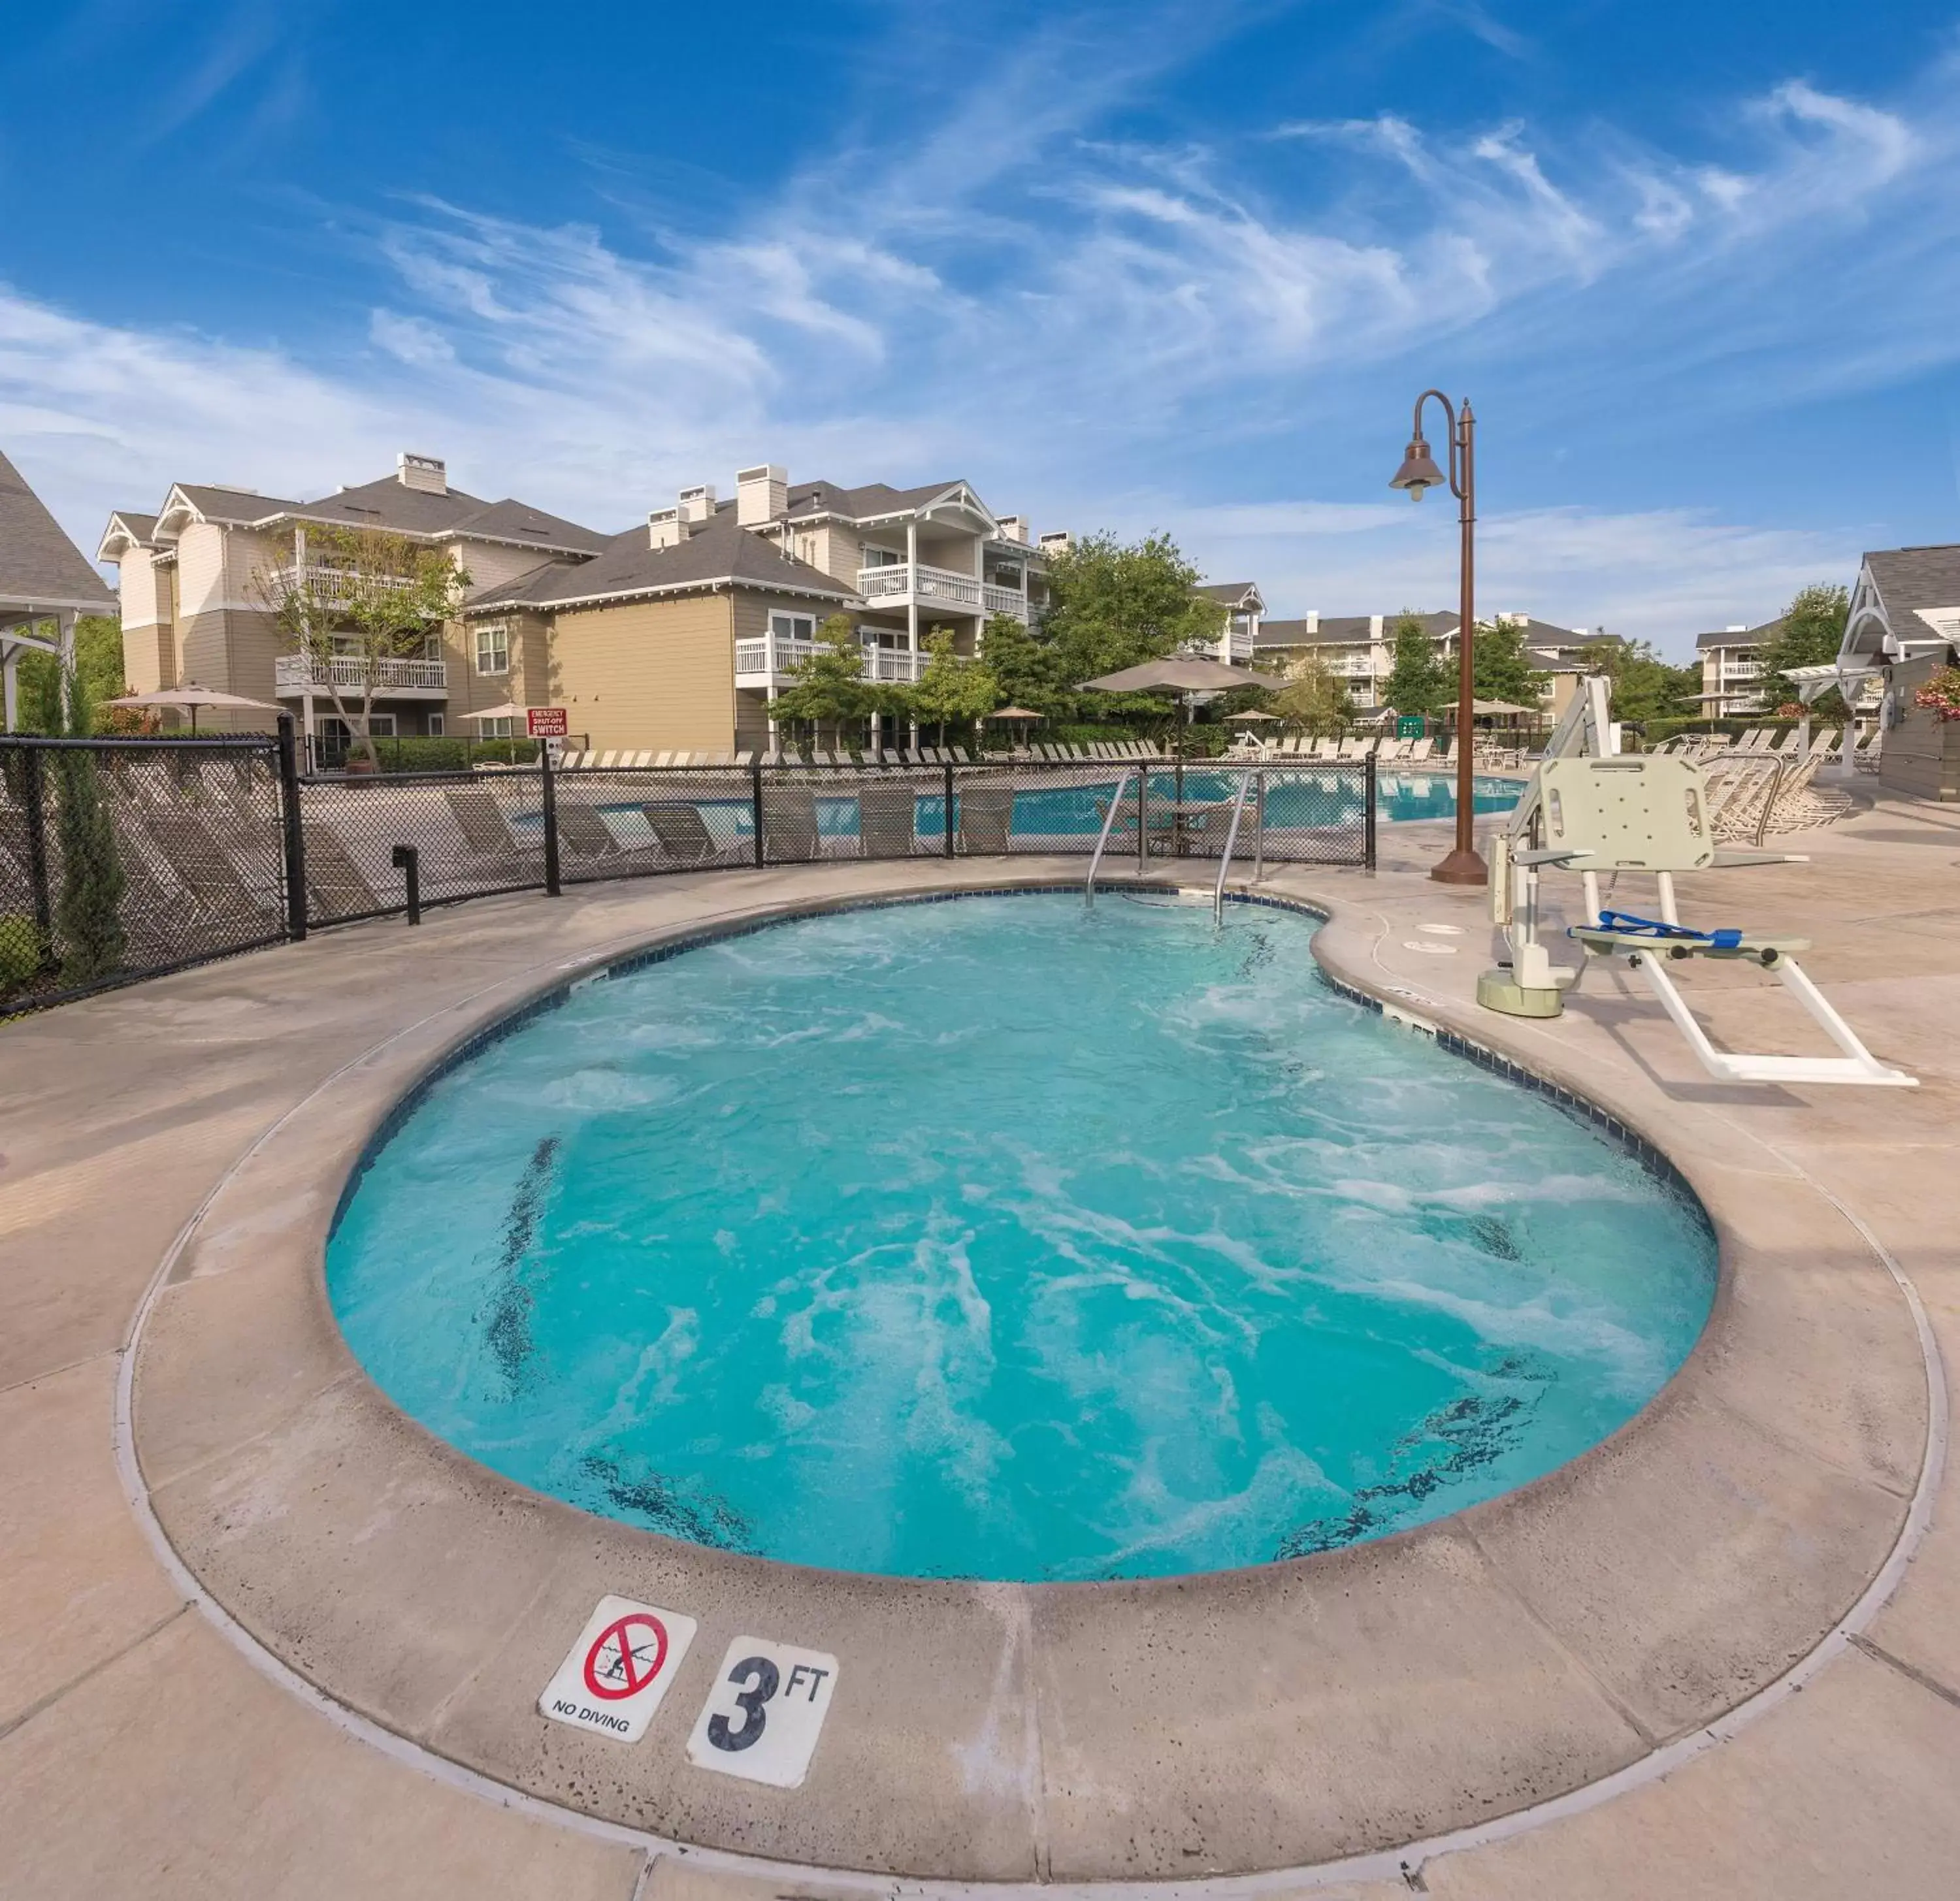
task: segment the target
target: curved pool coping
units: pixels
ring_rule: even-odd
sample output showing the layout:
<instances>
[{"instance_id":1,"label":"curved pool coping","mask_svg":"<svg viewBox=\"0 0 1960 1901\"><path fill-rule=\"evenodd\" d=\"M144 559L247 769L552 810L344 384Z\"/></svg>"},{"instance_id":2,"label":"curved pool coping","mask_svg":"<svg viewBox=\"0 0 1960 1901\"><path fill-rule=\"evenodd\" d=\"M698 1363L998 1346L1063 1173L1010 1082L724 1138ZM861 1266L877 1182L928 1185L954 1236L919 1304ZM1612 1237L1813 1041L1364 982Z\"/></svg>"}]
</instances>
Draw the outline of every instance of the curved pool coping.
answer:
<instances>
[{"instance_id":1,"label":"curved pool coping","mask_svg":"<svg viewBox=\"0 0 1960 1901\"><path fill-rule=\"evenodd\" d=\"M959 1584L813 1571L682 1543L548 1499L494 1474L407 1419L370 1382L342 1340L324 1290L324 1241L354 1171L428 1076L575 983L732 931L917 893L858 892L828 901L759 904L714 927L679 924L402 1028L270 1127L220 1184L159 1270L126 1353L118 1420L131 1496L188 1588L262 1665L397 1756L570 1820L711 1855L934 1884L1347 1879L1472 1836L1510 1829L1672 1766L1800 1685L1884 1600L1923 1520L1943 1426L1930 1335L1908 1284L1848 1213L1800 1178L1746 1193L1601 1088L1507 1054L1500 1019L1471 1039L1417 1009L1370 965L1360 912L1315 896L1316 960L1341 988L1589 1111L1678 1172L1707 1207L1719 1238L1720 1280L1704 1335L1668 1387L1613 1437L1526 1487L1386 1539L1252 1570L1083 1585ZM682 1746L727 1641L740 1632L833 1652L839 1692L804 1786L781 1791L689 1767ZM645 1740L630 1747L546 1721L536 1699L600 1596L611 1593L688 1612L702 1628ZM984 876L932 895L1069 886L1062 877Z\"/></svg>"}]
</instances>

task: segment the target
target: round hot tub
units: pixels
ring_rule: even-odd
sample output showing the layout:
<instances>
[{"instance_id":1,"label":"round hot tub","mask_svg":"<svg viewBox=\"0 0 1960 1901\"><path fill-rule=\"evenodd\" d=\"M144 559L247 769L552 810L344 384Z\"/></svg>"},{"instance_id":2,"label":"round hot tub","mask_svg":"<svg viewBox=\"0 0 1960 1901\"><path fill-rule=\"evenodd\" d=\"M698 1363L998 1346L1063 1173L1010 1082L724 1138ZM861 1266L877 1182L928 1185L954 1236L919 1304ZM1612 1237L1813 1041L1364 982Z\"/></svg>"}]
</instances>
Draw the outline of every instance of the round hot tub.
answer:
<instances>
[{"instance_id":1,"label":"round hot tub","mask_svg":"<svg viewBox=\"0 0 1960 1901\"><path fill-rule=\"evenodd\" d=\"M1693 1199L1578 1113L1395 1026L1326 983L1311 955L1312 918L1274 905L1234 904L1224 920L1173 898L1042 893L881 907L798 919L618 968L496 1036L428 1082L368 1158L330 1238L328 1284L345 1337L378 1384L434 1432L507 1477L603 1515L690 1541L810 1566L900 1575L1065 1581L1209 1571L1296 1558L1410 1527L1542 1476L1615 1430L1668 1380L1706 1321L1717 1280L1713 1239Z\"/></svg>"}]
</instances>

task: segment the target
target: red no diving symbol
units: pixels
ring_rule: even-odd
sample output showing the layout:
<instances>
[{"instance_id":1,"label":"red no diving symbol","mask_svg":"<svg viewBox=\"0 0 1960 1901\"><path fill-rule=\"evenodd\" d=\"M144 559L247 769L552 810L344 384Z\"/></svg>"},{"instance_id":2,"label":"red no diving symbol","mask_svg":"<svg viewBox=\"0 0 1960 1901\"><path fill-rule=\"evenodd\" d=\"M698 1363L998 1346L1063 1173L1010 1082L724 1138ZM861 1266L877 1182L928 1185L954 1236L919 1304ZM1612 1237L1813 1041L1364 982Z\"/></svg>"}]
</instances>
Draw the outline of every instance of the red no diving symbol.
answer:
<instances>
[{"instance_id":1,"label":"red no diving symbol","mask_svg":"<svg viewBox=\"0 0 1960 1901\"><path fill-rule=\"evenodd\" d=\"M645 1612L633 1612L619 1618L600 1633L587 1651L582 1669L585 1686L593 1696L604 1700L620 1700L645 1689L658 1675L667 1655L668 1636L661 1620Z\"/></svg>"}]
</instances>

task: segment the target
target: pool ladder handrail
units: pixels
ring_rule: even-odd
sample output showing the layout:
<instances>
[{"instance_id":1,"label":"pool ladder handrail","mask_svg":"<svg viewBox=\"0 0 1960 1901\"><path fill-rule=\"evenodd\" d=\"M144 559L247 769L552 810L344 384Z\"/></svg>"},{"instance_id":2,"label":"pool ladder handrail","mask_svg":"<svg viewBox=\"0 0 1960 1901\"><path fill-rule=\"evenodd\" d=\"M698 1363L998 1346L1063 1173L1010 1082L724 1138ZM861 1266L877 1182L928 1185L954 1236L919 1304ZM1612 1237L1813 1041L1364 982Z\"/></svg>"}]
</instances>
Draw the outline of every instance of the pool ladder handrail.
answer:
<instances>
[{"instance_id":1,"label":"pool ladder handrail","mask_svg":"<svg viewBox=\"0 0 1960 1901\"><path fill-rule=\"evenodd\" d=\"M1138 768L1126 768L1121 776L1114 790L1092 858L1085 885L1085 908L1093 908L1096 873L1112 829L1123 806L1125 791L1131 778L1137 774Z\"/></svg>"},{"instance_id":2,"label":"pool ladder handrail","mask_svg":"<svg viewBox=\"0 0 1960 1901\"><path fill-rule=\"evenodd\" d=\"M1214 896L1214 923L1222 925L1223 895L1246 799L1254 784L1254 775L1249 771L1242 774L1239 787L1233 802L1229 828L1223 850ZM1263 800L1262 796L1260 811L1260 830L1263 831Z\"/></svg>"}]
</instances>

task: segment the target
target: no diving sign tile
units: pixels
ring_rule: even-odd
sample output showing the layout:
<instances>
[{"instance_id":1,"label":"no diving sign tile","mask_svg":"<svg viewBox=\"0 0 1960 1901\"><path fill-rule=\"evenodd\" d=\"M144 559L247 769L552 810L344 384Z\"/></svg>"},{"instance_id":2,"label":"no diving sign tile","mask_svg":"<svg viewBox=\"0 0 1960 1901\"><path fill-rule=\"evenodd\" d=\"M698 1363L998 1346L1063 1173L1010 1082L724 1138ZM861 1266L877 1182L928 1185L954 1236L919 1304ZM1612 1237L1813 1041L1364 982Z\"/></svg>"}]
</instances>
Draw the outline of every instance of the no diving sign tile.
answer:
<instances>
[{"instance_id":1,"label":"no diving sign tile","mask_svg":"<svg viewBox=\"0 0 1960 1901\"><path fill-rule=\"evenodd\" d=\"M547 1718L631 1743L643 1736L695 1635L697 1620L686 1615L609 1595L603 1598L539 1700L539 1712Z\"/></svg>"},{"instance_id":2,"label":"no diving sign tile","mask_svg":"<svg viewBox=\"0 0 1960 1901\"><path fill-rule=\"evenodd\" d=\"M797 1788L803 1782L836 1686L838 1664L834 1656L762 1639L739 1636L731 1643L687 1744L688 1760L699 1767L784 1788Z\"/></svg>"}]
</instances>

